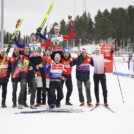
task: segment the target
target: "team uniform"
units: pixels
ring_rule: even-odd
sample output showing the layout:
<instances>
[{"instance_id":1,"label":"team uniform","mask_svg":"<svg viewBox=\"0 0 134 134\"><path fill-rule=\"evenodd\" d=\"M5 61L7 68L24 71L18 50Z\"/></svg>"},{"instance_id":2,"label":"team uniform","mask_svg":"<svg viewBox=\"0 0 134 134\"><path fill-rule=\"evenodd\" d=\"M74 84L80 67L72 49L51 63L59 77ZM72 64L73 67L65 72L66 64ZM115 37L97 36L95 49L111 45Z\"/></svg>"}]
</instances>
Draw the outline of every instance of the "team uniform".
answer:
<instances>
[{"instance_id":1,"label":"team uniform","mask_svg":"<svg viewBox=\"0 0 134 134\"><path fill-rule=\"evenodd\" d=\"M74 38L74 30L72 30L69 35L61 35L61 34L57 36L56 35L52 35L51 39L52 53L52 59L53 59L55 54L58 53L61 55L62 58L63 52L63 41L66 40L72 40L70 39Z\"/></svg>"},{"instance_id":2,"label":"team uniform","mask_svg":"<svg viewBox=\"0 0 134 134\"><path fill-rule=\"evenodd\" d=\"M99 96L99 81L101 82L103 93L103 97L105 106L108 106L107 99L107 92L108 94L106 83L106 74L105 76L106 69L104 63L104 58L109 59L111 60L112 56L113 55L109 56L108 56L100 54L99 55L95 54L94 56L93 54L91 61L91 65L94 66L94 77L93 75L94 83L94 87L95 85L94 89L96 100L96 105L99 105L100 101ZM96 50L100 51L100 47L96 46L95 51L98 51Z\"/></svg>"},{"instance_id":3,"label":"team uniform","mask_svg":"<svg viewBox=\"0 0 134 134\"><path fill-rule=\"evenodd\" d=\"M79 105L82 106L83 106L85 101L84 98L82 90L82 84L83 82L86 90L86 94L87 104L89 106L93 105L90 103L92 102L90 90L90 67L91 57L87 55L84 59L81 54L78 58L78 62L76 68L76 73L77 83L79 95L79 100L81 104ZM87 50L83 49L82 52L86 51Z\"/></svg>"},{"instance_id":4,"label":"team uniform","mask_svg":"<svg viewBox=\"0 0 134 134\"><path fill-rule=\"evenodd\" d=\"M70 102L70 97L72 93L73 89L72 78L71 72L72 74L72 68L75 64L76 66L77 60L77 59L72 58L69 52L69 57L67 59L63 56L61 60L61 63L64 64L64 70L62 74L62 75L66 80L65 81L63 80L62 79L61 84L63 89L64 82L65 82L67 89L66 99L66 103L64 104L68 105L72 105ZM67 51L66 50L65 48L63 52Z\"/></svg>"},{"instance_id":5,"label":"team uniform","mask_svg":"<svg viewBox=\"0 0 134 134\"><path fill-rule=\"evenodd\" d=\"M64 69L64 65L60 63L58 63L58 64L54 62L55 63L50 64L47 68L45 64L44 69L46 74L50 73L50 91L48 93L49 98L48 103L50 107L51 108L55 107L56 104L56 107L60 107L60 102L63 98L63 93L62 89L61 82L62 73ZM55 94L55 90L57 90L57 95ZM55 56L56 58L57 53Z\"/></svg>"},{"instance_id":6,"label":"team uniform","mask_svg":"<svg viewBox=\"0 0 134 134\"><path fill-rule=\"evenodd\" d=\"M46 48L50 46L49 44L44 43L40 43L34 42L27 45L28 44L24 45L26 44L19 44L19 42L15 39L14 38L15 44L18 46L16 47L23 48L27 46L28 46L30 50L30 54L29 57L30 61L29 66L37 67L35 66L39 64L42 63L41 52L41 47L46 47Z\"/></svg>"},{"instance_id":7,"label":"team uniform","mask_svg":"<svg viewBox=\"0 0 134 134\"><path fill-rule=\"evenodd\" d=\"M17 56L13 51L13 54L11 58L10 56L10 61L12 69L11 75L12 87L13 88L12 95L13 107L16 107L17 106L16 101L17 103L17 93L18 83L19 83L21 78L20 77L20 72L21 72L19 68L20 57L19 53Z\"/></svg>"},{"instance_id":8,"label":"team uniform","mask_svg":"<svg viewBox=\"0 0 134 134\"><path fill-rule=\"evenodd\" d=\"M21 55L21 61L19 67L20 65L20 78L21 76L20 85L20 90L18 100L18 105L19 103L18 108L21 109L23 108L23 106L28 107L27 102L26 104L27 96L27 79L28 71L29 57L28 55L23 55L25 54ZM32 93L31 91L31 95L32 97Z\"/></svg>"},{"instance_id":9,"label":"team uniform","mask_svg":"<svg viewBox=\"0 0 134 134\"><path fill-rule=\"evenodd\" d=\"M71 30L69 35L64 35L60 34L56 35L56 34L50 36L52 37L48 39L50 40L46 43L50 46L51 46L52 54L51 56L53 60L56 53L60 54L61 58L63 54L63 41L66 40L70 40L74 38L75 34L75 32L73 26L71 26ZM41 38L46 39L46 36L42 35L40 35ZM54 29L55 27L59 28L59 26L55 26Z\"/></svg>"},{"instance_id":10,"label":"team uniform","mask_svg":"<svg viewBox=\"0 0 134 134\"><path fill-rule=\"evenodd\" d=\"M8 83L11 71L11 67L10 60L9 58L5 58L7 59L5 60L3 68L0 70L0 88L2 85L2 100L1 107L5 108L6 106L5 102L6 103L7 88ZM1 65L3 58L0 54L0 65Z\"/></svg>"},{"instance_id":11,"label":"team uniform","mask_svg":"<svg viewBox=\"0 0 134 134\"><path fill-rule=\"evenodd\" d=\"M45 89L47 90L42 90L43 84L41 80L41 74L39 70L38 71L36 76L37 88L37 97L36 102L37 104L36 105L37 107L41 105L42 104L46 104L46 96L50 90L49 86L50 84L50 73L46 74L45 73L46 72L41 72L44 73L46 79L46 88ZM51 56L44 56L46 55L44 54L43 58L42 56L43 64L46 64L46 68L47 67L53 62L51 58ZM49 51L50 53L50 55L52 55L51 54L50 50L46 48L45 51L42 52ZM48 97L48 103L49 101L49 95Z\"/></svg>"}]
</instances>

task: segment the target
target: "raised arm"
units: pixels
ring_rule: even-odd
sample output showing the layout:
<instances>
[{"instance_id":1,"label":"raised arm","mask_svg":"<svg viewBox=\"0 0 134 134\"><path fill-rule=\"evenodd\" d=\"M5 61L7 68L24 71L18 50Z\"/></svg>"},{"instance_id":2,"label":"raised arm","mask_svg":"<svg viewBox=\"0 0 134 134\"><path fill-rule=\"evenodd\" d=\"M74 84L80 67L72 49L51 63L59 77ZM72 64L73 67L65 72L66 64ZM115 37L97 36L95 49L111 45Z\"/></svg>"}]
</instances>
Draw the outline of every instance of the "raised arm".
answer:
<instances>
[{"instance_id":1,"label":"raised arm","mask_svg":"<svg viewBox=\"0 0 134 134\"><path fill-rule=\"evenodd\" d=\"M27 45L23 44L20 44L15 38L14 41L17 47L22 48L23 48Z\"/></svg>"},{"instance_id":2,"label":"raised arm","mask_svg":"<svg viewBox=\"0 0 134 134\"><path fill-rule=\"evenodd\" d=\"M70 24L71 30L69 35L63 35L63 39L68 40L70 40L75 37L74 23L74 21L72 21L72 16L69 15L68 18L70 20Z\"/></svg>"},{"instance_id":3,"label":"raised arm","mask_svg":"<svg viewBox=\"0 0 134 134\"><path fill-rule=\"evenodd\" d=\"M41 38L45 40L47 40L46 36L45 35L40 33L39 35L40 37Z\"/></svg>"},{"instance_id":4,"label":"raised arm","mask_svg":"<svg viewBox=\"0 0 134 134\"><path fill-rule=\"evenodd\" d=\"M41 43L41 45L42 47L46 47L47 48L51 46L51 40L49 40L45 43Z\"/></svg>"},{"instance_id":5,"label":"raised arm","mask_svg":"<svg viewBox=\"0 0 134 134\"><path fill-rule=\"evenodd\" d=\"M77 52L77 57L75 58L73 58L72 66L77 65L82 63L82 59L81 56L80 58L81 54L80 52ZM79 62L79 63L78 64L78 62Z\"/></svg>"},{"instance_id":6,"label":"raised arm","mask_svg":"<svg viewBox=\"0 0 134 134\"><path fill-rule=\"evenodd\" d=\"M75 34L75 31L73 30L71 30L69 35L62 35L63 37L63 39L68 40L72 40L70 39L74 38Z\"/></svg>"}]
</instances>

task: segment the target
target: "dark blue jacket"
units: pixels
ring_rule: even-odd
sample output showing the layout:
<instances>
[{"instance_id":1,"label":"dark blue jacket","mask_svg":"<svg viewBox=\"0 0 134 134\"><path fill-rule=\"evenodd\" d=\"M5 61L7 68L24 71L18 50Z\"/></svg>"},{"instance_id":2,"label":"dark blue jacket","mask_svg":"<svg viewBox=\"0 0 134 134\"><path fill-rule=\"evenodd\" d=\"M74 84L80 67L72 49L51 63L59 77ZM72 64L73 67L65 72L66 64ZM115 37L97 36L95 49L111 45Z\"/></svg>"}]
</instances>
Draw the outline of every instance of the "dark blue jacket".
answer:
<instances>
[{"instance_id":1,"label":"dark blue jacket","mask_svg":"<svg viewBox=\"0 0 134 134\"><path fill-rule=\"evenodd\" d=\"M84 59L83 58L80 54L80 56L78 58L76 69L76 76L77 80L82 81L89 81L90 77L90 65L89 64L91 63L84 64L82 63L86 60L88 59L86 59L87 57Z\"/></svg>"},{"instance_id":2,"label":"dark blue jacket","mask_svg":"<svg viewBox=\"0 0 134 134\"><path fill-rule=\"evenodd\" d=\"M30 45L26 44L20 44L16 39L15 37L14 42L15 43L17 47L22 48L23 48L25 47ZM47 40L46 36L42 34L39 34L39 35L42 39Z\"/></svg>"}]
</instances>

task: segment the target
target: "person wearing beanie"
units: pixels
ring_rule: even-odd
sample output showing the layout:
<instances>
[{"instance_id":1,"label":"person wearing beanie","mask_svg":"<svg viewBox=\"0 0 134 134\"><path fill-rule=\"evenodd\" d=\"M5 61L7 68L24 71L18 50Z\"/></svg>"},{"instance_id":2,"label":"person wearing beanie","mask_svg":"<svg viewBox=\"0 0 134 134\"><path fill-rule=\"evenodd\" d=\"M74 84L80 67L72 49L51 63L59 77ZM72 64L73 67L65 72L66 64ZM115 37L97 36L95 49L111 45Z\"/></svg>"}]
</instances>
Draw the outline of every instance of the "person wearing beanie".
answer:
<instances>
[{"instance_id":1,"label":"person wearing beanie","mask_svg":"<svg viewBox=\"0 0 134 134\"><path fill-rule=\"evenodd\" d=\"M84 83L85 88L86 92L86 94L87 106L91 107L92 105L92 103L90 102L92 102L90 90L90 66L91 58L88 54L86 49L84 47L81 52L80 54L79 52L78 60L76 68L76 76L77 82L78 92L79 96L80 106L84 106L85 101L83 93L82 83Z\"/></svg>"},{"instance_id":2,"label":"person wearing beanie","mask_svg":"<svg viewBox=\"0 0 134 134\"><path fill-rule=\"evenodd\" d=\"M105 107L106 106L108 106L107 96L108 90L107 92L106 79L106 74L105 76L106 69L104 63L104 58L109 59L113 58L112 57L112 53L113 53L111 50L110 54L111 52L111 56L102 55L101 52L100 46L96 46L95 49L95 55L92 56L91 60L91 64L94 68L94 73L93 77L94 83L94 90L96 101L96 103L97 107L100 103L99 94L99 81L101 84L103 92L103 98Z\"/></svg>"},{"instance_id":3,"label":"person wearing beanie","mask_svg":"<svg viewBox=\"0 0 134 134\"><path fill-rule=\"evenodd\" d=\"M67 18L69 19L70 23L71 30L69 35L64 35L60 34L60 27L57 23L54 27L54 34L52 34L50 40L49 39L48 44L50 44L52 49L52 56L51 54L52 59L54 59L54 55L57 53L59 53L62 58L63 52L63 41L65 40L69 40L73 39L75 35L74 26L74 22L72 21L72 17ZM43 36L39 36L44 39L47 37Z\"/></svg>"},{"instance_id":4,"label":"person wearing beanie","mask_svg":"<svg viewBox=\"0 0 134 134\"><path fill-rule=\"evenodd\" d=\"M50 73L46 74L45 73L46 81L46 91L42 90L43 84L42 84L40 71L38 69L36 77L37 87L37 92L36 105L34 106L39 107L41 104L44 105L46 104L46 95L50 93L48 93L50 90L50 85L49 87L50 83ZM51 50L48 48L47 48L42 51L43 55L42 60L43 58L43 63L46 64L46 68L47 67L53 62L51 58ZM49 95L48 97L48 103L49 101Z\"/></svg>"},{"instance_id":5,"label":"person wearing beanie","mask_svg":"<svg viewBox=\"0 0 134 134\"><path fill-rule=\"evenodd\" d=\"M32 86L28 85L29 84L28 81L28 74L29 58L29 53L30 49L29 51L29 46L26 45L24 48L23 53L23 55L21 55L21 70L20 74L21 78L20 83L20 90L18 98L18 102L19 106L18 104L18 109L23 109L23 107L28 107L27 102L26 104L27 98L27 87L33 87L32 91L31 89L30 92L30 108L35 109L33 106L34 106L34 102L36 87L34 84L34 81L32 81L33 86L32 84Z\"/></svg>"},{"instance_id":6,"label":"person wearing beanie","mask_svg":"<svg viewBox=\"0 0 134 134\"><path fill-rule=\"evenodd\" d=\"M44 70L46 74L50 73L50 91L48 93L49 98L48 103L49 107L51 108L60 107L61 104L60 103L63 98L63 93L61 85L61 79L65 80L65 79L62 75L62 73L64 69L64 65L60 63L61 58L59 54L57 53L56 55L55 53L54 62L52 63L48 66L47 67L45 63L44 68ZM57 90L57 94L56 96L55 90Z\"/></svg>"},{"instance_id":7,"label":"person wearing beanie","mask_svg":"<svg viewBox=\"0 0 134 134\"><path fill-rule=\"evenodd\" d=\"M96 45L98 46L95 46L95 51L100 51L100 46Z\"/></svg>"},{"instance_id":8,"label":"person wearing beanie","mask_svg":"<svg viewBox=\"0 0 134 134\"><path fill-rule=\"evenodd\" d=\"M20 77L19 62L20 64L20 51L18 47L15 47L13 51L12 57L10 57L10 61L12 69L11 75L12 87L13 89L12 94L12 98L13 106L11 107L15 108L17 105L17 93L18 83L19 83L21 78Z\"/></svg>"},{"instance_id":9,"label":"person wearing beanie","mask_svg":"<svg viewBox=\"0 0 134 134\"><path fill-rule=\"evenodd\" d=\"M2 99L1 106L2 108L6 108L7 106L6 107L6 102L7 88L8 83L11 71L11 66L9 58L7 57L4 63L4 65L2 69L0 71L0 88L2 85ZM2 60L3 60L5 53L5 49L1 49L0 52L0 66L2 64Z\"/></svg>"},{"instance_id":10,"label":"person wearing beanie","mask_svg":"<svg viewBox=\"0 0 134 134\"><path fill-rule=\"evenodd\" d=\"M76 66L77 60L77 58L72 58L70 52L69 48L64 48L63 51L63 56L61 60L61 63L64 64L64 70L62 74L63 78L64 76L66 80L64 81L63 79L61 83L62 85L62 89L65 82L67 89L66 100L65 105L72 105L71 101L70 103L70 98L73 90L72 77L72 68L75 64Z\"/></svg>"}]
</instances>

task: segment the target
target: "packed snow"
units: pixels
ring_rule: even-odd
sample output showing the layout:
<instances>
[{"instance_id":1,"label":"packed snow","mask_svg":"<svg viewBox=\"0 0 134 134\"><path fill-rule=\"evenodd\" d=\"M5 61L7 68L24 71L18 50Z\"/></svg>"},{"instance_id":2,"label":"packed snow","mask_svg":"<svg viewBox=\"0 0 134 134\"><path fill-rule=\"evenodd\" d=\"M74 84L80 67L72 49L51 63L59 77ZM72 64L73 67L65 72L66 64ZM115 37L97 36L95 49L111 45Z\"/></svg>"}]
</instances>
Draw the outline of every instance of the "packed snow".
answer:
<instances>
[{"instance_id":1,"label":"packed snow","mask_svg":"<svg viewBox=\"0 0 134 134\"><path fill-rule=\"evenodd\" d=\"M115 111L115 113L113 113L104 107L102 105L91 112L89 107L86 104L86 97L85 100L85 105L81 107L79 106L80 102L79 102L77 85L75 75L75 66L72 73L73 81L73 91L70 102L73 103L73 106L66 106L64 98L61 103L61 108L70 108L70 107L84 110L80 113L50 113L28 114L13 114L21 111L32 110L29 108L25 108L21 110L17 108L12 108L12 85L10 80L8 85L6 105L7 105L7 108L0 108L0 133L3 134L43 134L41 133L48 134L103 134L134 134L134 130L133 126L134 122L134 105L133 107L134 97L133 78L127 77L119 76L119 80L118 82L117 76L110 73L106 74L107 79L108 99L108 103L111 109ZM122 61L122 57L118 63L116 57L115 60L117 71L114 66L114 72L119 71L123 72L125 70L126 74L128 72L127 63ZM94 86L93 79L93 67L91 67L90 82L91 80L91 88L92 104L96 105L95 104ZM47 105L43 105L37 109L40 110L47 109L48 107ZM101 103L103 103L103 99L101 87L100 85L100 97ZM28 95L27 102L29 106L30 98L29 100L30 95ZM66 94L66 88L64 85L64 97ZM121 91L122 91L124 99L124 103L121 95ZM120 92L119 83L120 81L121 88ZM85 91L83 87L83 92L85 97ZM18 95L20 89L18 86ZM1 96L1 91L0 94Z\"/></svg>"}]
</instances>

